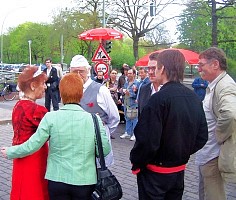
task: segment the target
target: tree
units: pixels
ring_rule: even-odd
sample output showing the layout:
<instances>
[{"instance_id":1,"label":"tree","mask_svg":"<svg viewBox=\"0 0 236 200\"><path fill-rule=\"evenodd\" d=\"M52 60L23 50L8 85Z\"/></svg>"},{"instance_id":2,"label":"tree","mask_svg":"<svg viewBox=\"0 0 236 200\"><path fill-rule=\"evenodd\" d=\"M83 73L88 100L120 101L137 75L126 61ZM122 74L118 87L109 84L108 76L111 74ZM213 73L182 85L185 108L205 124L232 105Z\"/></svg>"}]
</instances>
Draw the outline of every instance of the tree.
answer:
<instances>
[{"instance_id":1,"label":"tree","mask_svg":"<svg viewBox=\"0 0 236 200\"><path fill-rule=\"evenodd\" d=\"M93 46L90 42L86 42L79 40L78 39L78 35L84 31L93 28L93 24L96 23L97 19L92 15L88 13L84 13L79 11L79 9L74 8L70 10L66 9L62 10L55 14L53 18L53 27L56 38L60 38L62 34L63 35L64 41L63 45L64 49L64 53L66 57L73 57L75 53L79 53L85 55L87 54L89 58L91 57ZM58 43L58 46L61 46L63 44Z\"/></svg>"},{"instance_id":2,"label":"tree","mask_svg":"<svg viewBox=\"0 0 236 200\"><path fill-rule=\"evenodd\" d=\"M131 1L123 0L118 1L112 1L113 8L111 6L112 12L111 16L108 22L109 24L118 28L129 36L133 41L133 52L135 60L138 60L139 56L138 57L139 42L140 38L144 37L147 33L157 28L162 25L167 21L175 18L175 16L168 18L161 15L166 9L170 5L177 2L176 0L167 0L164 4L162 0L156 1L156 17L149 17L149 1L145 0L129 0Z\"/></svg>"},{"instance_id":3,"label":"tree","mask_svg":"<svg viewBox=\"0 0 236 200\"><path fill-rule=\"evenodd\" d=\"M225 0L221 2L217 2L216 0L208 0L208 3L211 8L212 26L212 46L218 46L218 28L217 30L218 20L221 19L227 19L232 18L230 19L235 19L236 5L235 0ZM222 11L229 8L231 8L234 7L235 9L234 14L231 16L221 15L225 12L220 12Z\"/></svg>"},{"instance_id":4,"label":"tree","mask_svg":"<svg viewBox=\"0 0 236 200\"><path fill-rule=\"evenodd\" d=\"M102 7L101 0L74 0L75 3L76 1L78 6L73 9L77 11L77 12L82 13L88 17L82 18L84 19L84 23L83 30L80 31L79 34L86 30L92 29L95 28L102 27L103 20L102 16ZM91 59L95 50L94 48L95 44L97 47L98 42L90 41L79 41L80 45L82 46L86 46L86 49L84 49L86 52L88 58ZM105 4L108 5L109 3L109 1L108 0L104 0Z\"/></svg>"},{"instance_id":5,"label":"tree","mask_svg":"<svg viewBox=\"0 0 236 200\"><path fill-rule=\"evenodd\" d=\"M221 32L222 24L224 24L235 21L236 4L234 0L225 0L221 1L211 0L206 1L202 0L193 0L186 4L187 8L183 12L183 17L179 20L183 22L181 22L179 27L182 37L186 39L185 34L183 30L192 29L194 30L196 26L199 27L199 24L196 23L198 20L203 26L198 33L203 33L199 35L208 36L208 31L210 31L210 36L211 46L217 46L223 42L235 42L236 40L234 38L230 38L227 40L222 40L224 41L219 40ZM209 26L208 27L204 26L204 23Z\"/></svg>"},{"instance_id":6,"label":"tree","mask_svg":"<svg viewBox=\"0 0 236 200\"><path fill-rule=\"evenodd\" d=\"M180 35L179 39L181 43L180 46L194 50L199 52L208 48L211 46L217 46L225 51L228 58L229 64L229 73L235 77L236 72L234 64L236 62L230 59L231 58L235 60L236 48L236 38L235 34L236 30L236 26L233 25L236 24L236 18L234 17L236 12L236 7L231 5L235 5L235 1L226 1L228 0L220 1L212 1L197 0L191 1L187 4L187 8L183 12L183 17L180 18L180 23L177 29L180 31ZM215 19L212 19L212 15L216 15ZM213 3L213 8L211 7ZM215 21L217 18L217 23Z\"/></svg>"},{"instance_id":7,"label":"tree","mask_svg":"<svg viewBox=\"0 0 236 200\"><path fill-rule=\"evenodd\" d=\"M211 28L210 23L211 25L210 11L208 5L203 1L195 1L197 2L192 2L188 4L187 8L183 10L183 13L179 20L180 22L177 28L177 29L180 33L180 38L179 36L180 43L184 44L190 49L197 51L201 51L207 47L211 45Z\"/></svg>"},{"instance_id":8,"label":"tree","mask_svg":"<svg viewBox=\"0 0 236 200\"><path fill-rule=\"evenodd\" d=\"M44 56L49 52L48 44L51 44L50 40L48 40L47 35L49 35L49 30L47 25L28 22L26 23L22 24L15 28L11 28L8 34L8 44L4 50L7 56L8 60L8 62L23 62L28 63L29 61L29 54L28 41L32 39L32 60L35 64L43 60Z\"/></svg>"},{"instance_id":9,"label":"tree","mask_svg":"<svg viewBox=\"0 0 236 200\"><path fill-rule=\"evenodd\" d=\"M153 51L157 49L164 48L168 48L171 43L169 38L170 38L169 32L162 27L163 26L159 26L154 29L146 33L145 37L143 38L143 42L140 42L140 47L143 47L147 49L151 49Z\"/></svg>"},{"instance_id":10,"label":"tree","mask_svg":"<svg viewBox=\"0 0 236 200\"><path fill-rule=\"evenodd\" d=\"M174 0L169 0L165 1L161 0L155 0L156 4L155 11L155 17L150 17L149 11L150 11L150 0L129 0L131 1L123 0L118 1L114 0L105 0L105 10L103 15L103 11L101 1L97 0L89 0L85 1L81 0L77 0L78 3L83 3L83 11L92 13L96 9L98 14L97 16L101 22L105 20L106 24L107 26L112 27L119 29L130 37L133 41L133 54L136 61L139 57L138 54L139 42L140 38L145 37L146 33L151 32L149 31L156 29L160 25L164 24L165 22L174 18L175 17L166 18L164 12L168 5L175 3L179 1ZM105 16L105 19L102 17L101 16ZM162 32L163 35L166 32ZM163 13L163 16L160 14Z\"/></svg>"}]
</instances>

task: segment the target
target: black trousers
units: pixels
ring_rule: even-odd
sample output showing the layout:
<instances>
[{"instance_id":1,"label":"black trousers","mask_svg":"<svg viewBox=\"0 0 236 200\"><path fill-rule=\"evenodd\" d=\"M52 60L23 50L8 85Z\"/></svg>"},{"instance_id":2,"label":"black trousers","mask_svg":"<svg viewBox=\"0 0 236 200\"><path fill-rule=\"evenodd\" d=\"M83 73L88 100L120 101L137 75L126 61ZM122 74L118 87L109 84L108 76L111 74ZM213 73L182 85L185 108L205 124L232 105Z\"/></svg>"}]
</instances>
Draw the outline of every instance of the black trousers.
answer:
<instances>
[{"instance_id":1,"label":"black trousers","mask_svg":"<svg viewBox=\"0 0 236 200\"><path fill-rule=\"evenodd\" d=\"M48 184L48 188L50 200L91 200L91 196L95 188L95 185L89 185L79 186L67 184L64 183L51 181L49 179Z\"/></svg>"},{"instance_id":2,"label":"black trousers","mask_svg":"<svg viewBox=\"0 0 236 200\"><path fill-rule=\"evenodd\" d=\"M165 174L157 173L147 170L145 170L140 172L137 176L138 190L139 196L139 200L181 200L182 198L184 187L184 171L169 174Z\"/></svg>"},{"instance_id":3,"label":"black trousers","mask_svg":"<svg viewBox=\"0 0 236 200\"><path fill-rule=\"evenodd\" d=\"M52 90L50 87L46 89L45 94L45 107L46 107L48 111L50 111L51 103L52 101L53 109L54 111L59 109L59 105L58 102L59 104L58 97L58 91L56 90Z\"/></svg>"}]
</instances>

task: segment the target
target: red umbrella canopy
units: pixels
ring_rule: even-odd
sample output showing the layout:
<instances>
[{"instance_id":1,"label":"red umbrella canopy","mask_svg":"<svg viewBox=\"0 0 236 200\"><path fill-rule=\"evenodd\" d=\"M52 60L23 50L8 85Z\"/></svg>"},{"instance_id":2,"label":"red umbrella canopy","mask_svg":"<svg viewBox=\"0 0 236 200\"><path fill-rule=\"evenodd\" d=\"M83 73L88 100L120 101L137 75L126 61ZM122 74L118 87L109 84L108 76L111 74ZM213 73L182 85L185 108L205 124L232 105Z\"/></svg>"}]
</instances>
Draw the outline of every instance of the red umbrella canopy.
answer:
<instances>
[{"instance_id":1,"label":"red umbrella canopy","mask_svg":"<svg viewBox=\"0 0 236 200\"><path fill-rule=\"evenodd\" d=\"M94 28L96 29L91 29L84 32L79 35L78 36L79 39L84 40L107 40L118 39L122 39L123 37L122 33L114 29L108 28Z\"/></svg>"},{"instance_id":2,"label":"red umbrella canopy","mask_svg":"<svg viewBox=\"0 0 236 200\"><path fill-rule=\"evenodd\" d=\"M185 58L187 63L191 65L196 64L198 64L199 58L198 58L199 56L200 55L192 51L184 49L171 48L169 49L164 49L158 50L148 54L141 58L136 62L135 66L147 66L148 64L149 59L149 55L151 55L151 54L156 52L159 53L166 50L172 50L170 49L174 50L172 49L179 50L182 54L183 52L183 54Z\"/></svg>"}]
</instances>

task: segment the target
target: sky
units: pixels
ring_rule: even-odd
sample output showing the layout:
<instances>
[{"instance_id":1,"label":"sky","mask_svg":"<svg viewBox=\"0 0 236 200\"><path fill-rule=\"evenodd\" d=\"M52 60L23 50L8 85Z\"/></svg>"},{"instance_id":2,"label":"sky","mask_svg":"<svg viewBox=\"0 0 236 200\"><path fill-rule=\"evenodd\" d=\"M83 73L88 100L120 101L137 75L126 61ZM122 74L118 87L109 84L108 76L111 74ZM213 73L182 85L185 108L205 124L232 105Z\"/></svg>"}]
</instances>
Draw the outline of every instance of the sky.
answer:
<instances>
[{"instance_id":1,"label":"sky","mask_svg":"<svg viewBox=\"0 0 236 200\"><path fill-rule=\"evenodd\" d=\"M51 19L52 11L62 8L69 7L72 5L72 0L1 0L0 13L0 33L6 33L9 27L16 27L20 24L30 21L30 22L43 23L50 23ZM177 22L173 20L167 23L167 28L170 32L171 38L175 40L177 36L175 36ZM167 15L177 15L177 12L181 12L179 11L182 10L173 6L164 12Z\"/></svg>"},{"instance_id":2,"label":"sky","mask_svg":"<svg viewBox=\"0 0 236 200\"><path fill-rule=\"evenodd\" d=\"M71 0L2 0L0 8L0 24L1 32L6 32L9 27L16 27L20 24L24 23L28 21L39 23L46 22L51 22L51 18L52 10L59 8L63 8L67 7L71 5Z\"/></svg>"}]
</instances>

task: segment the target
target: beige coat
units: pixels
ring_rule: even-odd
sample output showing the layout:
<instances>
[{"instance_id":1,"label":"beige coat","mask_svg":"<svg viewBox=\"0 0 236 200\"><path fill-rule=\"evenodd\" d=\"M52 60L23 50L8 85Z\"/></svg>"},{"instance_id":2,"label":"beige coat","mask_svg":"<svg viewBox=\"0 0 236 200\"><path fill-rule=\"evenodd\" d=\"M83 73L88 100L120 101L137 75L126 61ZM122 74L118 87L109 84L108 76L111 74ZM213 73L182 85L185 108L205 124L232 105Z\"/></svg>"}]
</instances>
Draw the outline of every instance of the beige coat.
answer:
<instances>
[{"instance_id":1,"label":"beige coat","mask_svg":"<svg viewBox=\"0 0 236 200\"><path fill-rule=\"evenodd\" d=\"M219 80L216 85L212 101L212 108L213 112L216 117L217 121L216 130L216 136L218 143L222 146L220 147L219 164L219 169L221 172L222 176L226 182L231 182L236 183L236 84L234 80L225 72L220 75Z\"/></svg>"}]
</instances>

